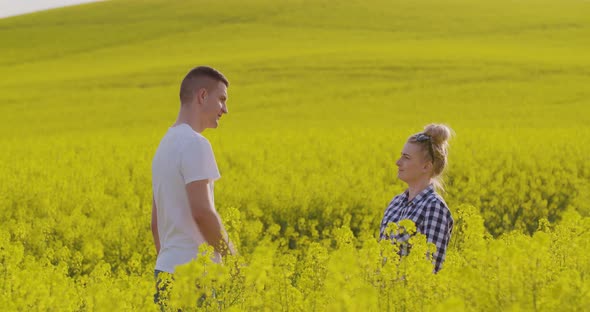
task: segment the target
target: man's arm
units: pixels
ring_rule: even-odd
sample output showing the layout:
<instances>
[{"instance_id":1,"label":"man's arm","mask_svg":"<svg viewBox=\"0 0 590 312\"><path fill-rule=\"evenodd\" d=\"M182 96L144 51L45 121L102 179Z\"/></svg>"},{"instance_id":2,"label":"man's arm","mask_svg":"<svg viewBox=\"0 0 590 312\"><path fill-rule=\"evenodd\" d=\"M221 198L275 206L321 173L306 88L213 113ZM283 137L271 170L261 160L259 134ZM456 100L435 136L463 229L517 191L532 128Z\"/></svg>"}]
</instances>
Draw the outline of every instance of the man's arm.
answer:
<instances>
[{"instance_id":1,"label":"man's arm","mask_svg":"<svg viewBox=\"0 0 590 312\"><path fill-rule=\"evenodd\" d=\"M158 231L157 218L157 210L155 200L153 197L152 206L152 212L151 227L154 241L157 253L158 254L159 254L160 248L160 243Z\"/></svg>"},{"instance_id":2,"label":"man's arm","mask_svg":"<svg viewBox=\"0 0 590 312\"><path fill-rule=\"evenodd\" d=\"M228 240L227 235L224 229L220 218L214 209L208 185L209 181L205 179L206 180L198 180L186 184L186 189L191 210L192 216L205 240L209 245L213 246L215 250L223 256L235 253Z\"/></svg>"}]
</instances>

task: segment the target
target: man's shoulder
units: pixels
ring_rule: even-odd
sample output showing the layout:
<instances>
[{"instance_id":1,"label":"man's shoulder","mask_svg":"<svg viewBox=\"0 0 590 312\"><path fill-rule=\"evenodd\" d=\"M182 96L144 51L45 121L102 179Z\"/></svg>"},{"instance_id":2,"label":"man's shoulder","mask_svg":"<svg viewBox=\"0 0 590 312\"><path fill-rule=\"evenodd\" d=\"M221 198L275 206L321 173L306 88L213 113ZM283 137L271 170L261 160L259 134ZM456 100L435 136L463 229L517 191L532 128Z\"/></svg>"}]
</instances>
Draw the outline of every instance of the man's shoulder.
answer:
<instances>
[{"instance_id":1,"label":"man's shoulder","mask_svg":"<svg viewBox=\"0 0 590 312\"><path fill-rule=\"evenodd\" d=\"M183 148L210 148L211 145L208 139L199 133L192 130L186 127L181 129L177 129L178 131L171 132L171 135L177 139Z\"/></svg>"},{"instance_id":2,"label":"man's shoulder","mask_svg":"<svg viewBox=\"0 0 590 312\"><path fill-rule=\"evenodd\" d=\"M200 134L199 134L195 132L195 133L188 135L183 138L183 145L184 149L193 150L212 150L211 144L210 144L209 140Z\"/></svg>"}]
</instances>

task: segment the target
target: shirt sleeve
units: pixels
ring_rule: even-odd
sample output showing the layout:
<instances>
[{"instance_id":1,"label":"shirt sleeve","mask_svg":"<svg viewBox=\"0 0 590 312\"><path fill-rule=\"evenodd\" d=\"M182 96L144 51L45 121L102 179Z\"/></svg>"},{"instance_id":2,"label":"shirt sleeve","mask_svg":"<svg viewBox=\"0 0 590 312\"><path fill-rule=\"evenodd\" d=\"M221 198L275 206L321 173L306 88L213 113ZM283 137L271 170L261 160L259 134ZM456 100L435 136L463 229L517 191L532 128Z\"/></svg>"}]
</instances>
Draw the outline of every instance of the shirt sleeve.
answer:
<instances>
[{"instance_id":1,"label":"shirt sleeve","mask_svg":"<svg viewBox=\"0 0 590 312\"><path fill-rule=\"evenodd\" d=\"M434 264L434 273L438 272L441 268L445 258L448 245L451 236L453 225L453 220L445 203L438 200L435 200L427 205L423 224L420 230L420 232L426 236L428 242L432 243L436 246L436 250L434 254L431 258Z\"/></svg>"},{"instance_id":2,"label":"shirt sleeve","mask_svg":"<svg viewBox=\"0 0 590 312\"><path fill-rule=\"evenodd\" d=\"M396 204L396 200L399 196L395 196L386 207L380 226L380 234L379 238L380 240L390 238L391 240L392 236L390 234L389 238L385 233L385 231L389 223L392 222L392 217L394 208Z\"/></svg>"},{"instance_id":3,"label":"shirt sleeve","mask_svg":"<svg viewBox=\"0 0 590 312\"><path fill-rule=\"evenodd\" d=\"M180 163L180 168L181 174L184 180L185 184L195 181L208 179L209 180L216 180L220 178L220 174L215 159L211 145L207 140L201 139L192 139L186 143L181 152Z\"/></svg>"}]
</instances>

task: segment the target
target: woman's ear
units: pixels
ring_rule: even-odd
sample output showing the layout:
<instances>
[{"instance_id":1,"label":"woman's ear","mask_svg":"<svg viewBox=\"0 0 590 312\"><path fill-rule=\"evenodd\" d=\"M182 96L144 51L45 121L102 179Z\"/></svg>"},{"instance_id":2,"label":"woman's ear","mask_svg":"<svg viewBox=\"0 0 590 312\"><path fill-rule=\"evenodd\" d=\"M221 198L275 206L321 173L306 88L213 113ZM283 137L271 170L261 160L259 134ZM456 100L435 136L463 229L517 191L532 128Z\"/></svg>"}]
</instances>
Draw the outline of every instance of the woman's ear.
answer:
<instances>
[{"instance_id":1,"label":"woman's ear","mask_svg":"<svg viewBox=\"0 0 590 312\"><path fill-rule=\"evenodd\" d=\"M433 167L433 163L430 161L425 161L423 165L423 172L429 172L431 171Z\"/></svg>"}]
</instances>

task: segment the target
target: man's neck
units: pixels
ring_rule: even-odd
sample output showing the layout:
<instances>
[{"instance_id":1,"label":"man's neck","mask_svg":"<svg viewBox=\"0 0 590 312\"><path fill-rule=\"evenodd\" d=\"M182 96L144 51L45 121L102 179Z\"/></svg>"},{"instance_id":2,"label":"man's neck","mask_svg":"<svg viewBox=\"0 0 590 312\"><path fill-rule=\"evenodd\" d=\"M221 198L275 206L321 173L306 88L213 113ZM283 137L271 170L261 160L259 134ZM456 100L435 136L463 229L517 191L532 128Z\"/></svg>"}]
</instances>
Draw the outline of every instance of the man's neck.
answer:
<instances>
[{"instance_id":1,"label":"man's neck","mask_svg":"<svg viewBox=\"0 0 590 312\"><path fill-rule=\"evenodd\" d=\"M182 108L178 116L176 121L173 126L176 126L182 124L186 124L190 126L195 132L202 133L205 129L201 126L201 122L196 118L191 118L187 117L190 116L189 112L185 111Z\"/></svg>"}]
</instances>

